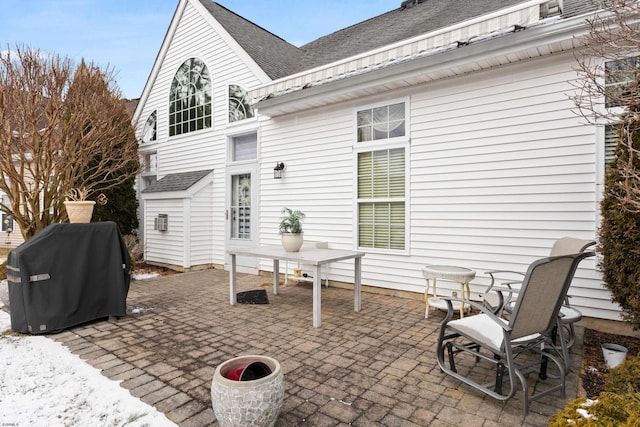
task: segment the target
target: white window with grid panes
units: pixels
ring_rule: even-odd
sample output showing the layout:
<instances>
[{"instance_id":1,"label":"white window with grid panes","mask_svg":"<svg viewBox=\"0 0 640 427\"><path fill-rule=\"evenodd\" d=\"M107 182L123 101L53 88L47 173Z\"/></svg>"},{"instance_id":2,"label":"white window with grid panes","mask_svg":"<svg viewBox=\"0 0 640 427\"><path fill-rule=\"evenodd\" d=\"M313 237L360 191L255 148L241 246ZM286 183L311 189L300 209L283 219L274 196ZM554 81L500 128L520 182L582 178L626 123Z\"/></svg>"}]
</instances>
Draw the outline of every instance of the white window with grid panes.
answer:
<instances>
[{"instance_id":1,"label":"white window with grid panes","mask_svg":"<svg viewBox=\"0 0 640 427\"><path fill-rule=\"evenodd\" d=\"M179 135L210 128L212 123L212 82L207 68L203 61L198 58L190 58L179 67L174 76L170 90L169 111L169 136Z\"/></svg>"},{"instance_id":2,"label":"white window with grid panes","mask_svg":"<svg viewBox=\"0 0 640 427\"><path fill-rule=\"evenodd\" d=\"M409 127L408 100L404 99L359 108L355 111L356 133L355 139L356 197L357 247L362 250L386 252L406 252L408 248L408 222L407 218L408 208L407 188Z\"/></svg>"}]
</instances>

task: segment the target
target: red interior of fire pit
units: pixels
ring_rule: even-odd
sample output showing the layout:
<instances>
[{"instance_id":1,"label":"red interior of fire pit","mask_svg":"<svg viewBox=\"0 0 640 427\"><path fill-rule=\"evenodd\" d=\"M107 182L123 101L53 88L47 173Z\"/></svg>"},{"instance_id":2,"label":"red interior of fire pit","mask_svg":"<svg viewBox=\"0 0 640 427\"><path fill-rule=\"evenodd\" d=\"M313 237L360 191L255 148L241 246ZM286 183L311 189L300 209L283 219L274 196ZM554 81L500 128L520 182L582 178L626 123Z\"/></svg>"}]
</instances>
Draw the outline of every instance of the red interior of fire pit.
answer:
<instances>
[{"instance_id":1,"label":"red interior of fire pit","mask_svg":"<svg viewBox=\"0 0 640 427\"><path fill-rule=\"evenodd\" d=\"M257 361L247 365L243 365L232 368L223 374L224 377L230 380L237 381L248 381L257 379L265 377L271 374L272 372L268 365L262 362Z\"/></svg>"}]
</instances>

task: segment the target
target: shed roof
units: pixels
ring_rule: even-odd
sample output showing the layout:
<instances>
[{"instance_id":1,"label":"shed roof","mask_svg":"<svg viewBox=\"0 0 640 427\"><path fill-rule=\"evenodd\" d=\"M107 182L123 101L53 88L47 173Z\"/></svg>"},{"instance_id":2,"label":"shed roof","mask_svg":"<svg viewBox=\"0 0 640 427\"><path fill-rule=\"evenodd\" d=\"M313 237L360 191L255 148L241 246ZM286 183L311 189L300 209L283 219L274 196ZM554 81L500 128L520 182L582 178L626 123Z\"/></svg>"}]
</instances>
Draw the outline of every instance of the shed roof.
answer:
<instances>
[{"instance_id":1,"label":"shed roof","mask_svg":"<svg viewBox=\"0 0 640 427\"><path fill-rule=\"evenodd\" d=\"M141 191L145 193L172 192L177 191L185 191L212 172L212 170L198 170L200 171L195 171L179 173L169 174L149 186Z\"/></svg>"}]
</instances>

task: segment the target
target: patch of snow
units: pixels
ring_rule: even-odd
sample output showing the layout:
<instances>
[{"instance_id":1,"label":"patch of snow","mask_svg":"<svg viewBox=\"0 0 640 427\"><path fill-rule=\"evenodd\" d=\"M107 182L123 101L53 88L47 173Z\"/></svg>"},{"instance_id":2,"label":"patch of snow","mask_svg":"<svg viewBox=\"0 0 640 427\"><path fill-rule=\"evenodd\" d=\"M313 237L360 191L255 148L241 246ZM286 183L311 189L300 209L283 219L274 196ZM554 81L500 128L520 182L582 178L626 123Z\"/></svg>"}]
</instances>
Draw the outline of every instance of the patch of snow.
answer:
<instances>
[{"instance_id":1,"label":"patch of snow","mask_svg":"<svg viewBox=\"0 0 640 427\"><path fill-rule=\"evenodd\" d=\"M153 308L147 308L137 307L132 309L132 314L140 314L153 311Z\"/></svg>"},{"instance_id":2,"label":"patch of snow","mask_svg":"<svg viewBox=\"0 0 640 427\"><path fill-rule=\"evenodd\" d=\"M579 415L585 419L589 419L593 417L593 415L589 413L586 409L582 408L579 408L575 410Z\"/></svg>"},{"instance_id":3,"label":"patch of snow","mask_svg":"<svg viewBox=\"0 0 640 427\"><path fill-rule=\"evenodd\" d=\"M582 404L581 403L581 408L576 409L576 411L581 417L585 419L589 419L593 418L594 420L598 420L597 419L593 414L589 413L587 409L584 409L590 407L594 404L598 402L598 400L585 399L587 400Z\"/></svg>"},{"instance_id":4,"label":"patch of snow","mask_svg":"<svg viewBox=\"0 0 640 427\"><path fill-rule=\"evenodd\" d=\"M10 317L5 311L0 311L0 383L0 417L2 425L21 426L124 426L139 427L152 426L177 426L153 407L134 397L117 382L104 377L99 371L68 351L66 347L43 336L15 336L3 333L10 328Z\"/></svg>"},{"instance_id":5,"label":"patch of snow","mask_svg":"<svg viewBox=\"0 0 640 427\"><path fill-rule=\"evenodd\" d=\"M132 275L132 279L137 280L142 280L154 278L159 276L159 274L157 273L135 273L135 271Z\"/></svg>"}]
</instances>

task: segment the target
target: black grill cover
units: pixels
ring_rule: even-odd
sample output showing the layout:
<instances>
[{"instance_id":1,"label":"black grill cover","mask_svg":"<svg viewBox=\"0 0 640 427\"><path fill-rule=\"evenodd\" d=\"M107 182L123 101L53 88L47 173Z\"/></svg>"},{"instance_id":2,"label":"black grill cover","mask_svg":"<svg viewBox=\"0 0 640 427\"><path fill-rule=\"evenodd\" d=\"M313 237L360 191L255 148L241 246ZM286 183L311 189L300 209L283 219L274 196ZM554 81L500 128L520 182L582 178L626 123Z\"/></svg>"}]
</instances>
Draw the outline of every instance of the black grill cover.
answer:
<instances>
[{"instance_id":1,"label":"black grill cover","mask_svg":"<svg viewBox=\"0 0 640 427\"><path fill-rule=\"evenodd\" d=\"M11 327L15 332L38 334L59 331L86 322L111 316L126 316L126 300L130 283L130 258L119 229L114 222L97 222L86 224L52 224L10 252L7 261L7 270L10 307Z\"/></svg>"}]
</instances>

